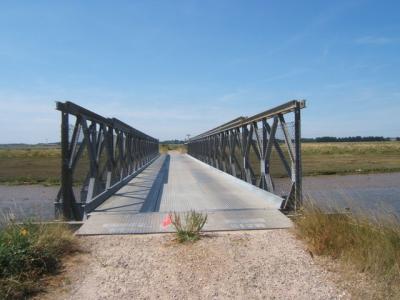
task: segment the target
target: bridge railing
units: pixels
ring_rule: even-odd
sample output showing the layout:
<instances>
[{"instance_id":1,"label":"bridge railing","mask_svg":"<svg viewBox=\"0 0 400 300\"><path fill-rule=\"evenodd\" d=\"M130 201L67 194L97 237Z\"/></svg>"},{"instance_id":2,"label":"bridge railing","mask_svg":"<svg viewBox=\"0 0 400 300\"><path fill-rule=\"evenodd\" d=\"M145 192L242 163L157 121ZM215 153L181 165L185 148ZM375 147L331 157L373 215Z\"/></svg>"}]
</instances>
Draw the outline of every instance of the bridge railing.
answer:
<instances>
[{"instance_id":1,"label":"bridge railing","mask_svg":"<svg viewBox=\"0 0 400 300\"><path fill-rule=\"evenodd\" d=\"M61 152L62 161L61 186L55 203L56 215L69 219L82 220L86 214L92 211L131 179L139 173L159 155L159 141L115 118L106 118L75 104L71 102L57 102L56 109L61 111Z\"/></svg>"},{"instance_id":2,"label":"bridge railing","mask_svg":"<svg viewBox=\"0 0 400 300\"><path fill-rule=\"evenodd\" d=\"M302 205L302 174L301 151L301 109L305 107L305 100L294 100L250 117L240 117L192 138L187 142L188 148L188 154L210 165L268 191L279 195L284 198L280 209L289 211L296 210Z\"/></svg>"}]
</instances>

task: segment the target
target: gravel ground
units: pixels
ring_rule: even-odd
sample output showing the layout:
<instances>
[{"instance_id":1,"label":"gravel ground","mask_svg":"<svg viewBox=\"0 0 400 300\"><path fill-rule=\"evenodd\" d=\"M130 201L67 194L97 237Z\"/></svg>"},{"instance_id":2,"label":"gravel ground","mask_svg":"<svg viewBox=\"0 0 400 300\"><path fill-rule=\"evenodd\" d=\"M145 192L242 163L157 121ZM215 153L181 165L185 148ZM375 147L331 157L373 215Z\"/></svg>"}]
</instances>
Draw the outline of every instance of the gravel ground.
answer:
<instances>
[{"instance_id":1,"label":"gravel ground","mask_svg":"<svg viewBox=\"0 0 400 300\"><path fill-rule=\"evenodd\" d=\"M222 232L209 235L194 244L179 244L173 240L174 236L170 234L152 235L102 236L82 237L83 244L88 251L84 260L67 269L68 285L42 297L46 299L223 299L349 299L349 295L335 284L333 279L337 275L319 266L289 230L270 230L268 231Z\"/></svg>"}]
</instances>

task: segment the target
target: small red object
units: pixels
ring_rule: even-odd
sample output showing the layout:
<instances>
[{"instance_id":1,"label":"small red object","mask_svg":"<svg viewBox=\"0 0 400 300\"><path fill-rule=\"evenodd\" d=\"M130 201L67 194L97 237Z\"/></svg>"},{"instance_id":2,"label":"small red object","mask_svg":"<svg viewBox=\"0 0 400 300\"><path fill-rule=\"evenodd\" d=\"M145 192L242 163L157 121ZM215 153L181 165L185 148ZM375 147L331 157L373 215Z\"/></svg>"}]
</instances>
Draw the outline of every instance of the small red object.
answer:
<instances>
[{"instance_id":1,"label":"small red object","mask_svg":"<svg viewBox=\"0 0 400 300\"><path fill-rule=\"evenodd\" d=\"M163 228L166 229L171 223L172 225L172 221L170 215L167 215L164 219L162 223Z\"/></svg>"}]
</instances>

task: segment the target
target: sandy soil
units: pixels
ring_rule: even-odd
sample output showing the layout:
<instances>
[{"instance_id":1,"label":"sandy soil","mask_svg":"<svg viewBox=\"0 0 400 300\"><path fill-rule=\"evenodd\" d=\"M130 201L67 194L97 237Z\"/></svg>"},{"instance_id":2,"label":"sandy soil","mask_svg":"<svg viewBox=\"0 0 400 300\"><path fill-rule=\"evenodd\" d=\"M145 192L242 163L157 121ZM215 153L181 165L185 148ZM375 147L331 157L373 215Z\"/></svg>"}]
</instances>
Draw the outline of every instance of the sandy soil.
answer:
<instances>
[{"instance_id":1,"label":"sandy soil","mask_svg":"<svg viewBox=\"0 0 400 300\"><path fill-rule=\"evenodd\" d=\"M38 298L45 299L347 299L351 296L336 285L333 278L337 275L319 266L305 249L300 241L296 240L291 232L286 230L234 232L212 234L193 244L179 244L174 241L174 236L170 234L154 235L98 236L81 238L87 254L82 255L78 262L67 268L67 279L63 280L63 286Z\"/></svg>"}]
</instances>

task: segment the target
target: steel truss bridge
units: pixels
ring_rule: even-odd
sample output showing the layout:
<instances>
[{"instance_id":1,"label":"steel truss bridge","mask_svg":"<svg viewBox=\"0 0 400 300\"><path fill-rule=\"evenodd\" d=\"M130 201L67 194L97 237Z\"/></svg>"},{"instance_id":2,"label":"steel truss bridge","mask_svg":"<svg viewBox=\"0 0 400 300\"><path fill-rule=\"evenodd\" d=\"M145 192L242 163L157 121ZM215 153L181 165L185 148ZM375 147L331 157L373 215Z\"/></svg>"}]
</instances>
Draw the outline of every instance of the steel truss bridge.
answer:
<instances>
[{"instance_id":1,"label":"steel truss bridge","mask_svg":"<svg viewBox=\"0 0 400 300\"><path fill-rule=\"evenodd\" d=\"M292 212L298 210L302 205L301 142L301 111L305 106L305 101L294 100L250 117L240 117L189 139L186 144L187 154L176 152L160 154L158 140L114 118L106 118L71 102L58 102L56 107L61 113L61 140L62 158L61 185L55 204L56 216L68 220L85 221L79 232L85 234L140 233L159 232L171 230L159 226L168 212L175 211L181 212L194 209L207 212L209 219L205 230L226 230L272 228L284 228L292 225L282 212Z\"/></svg>"}]
</instances>

